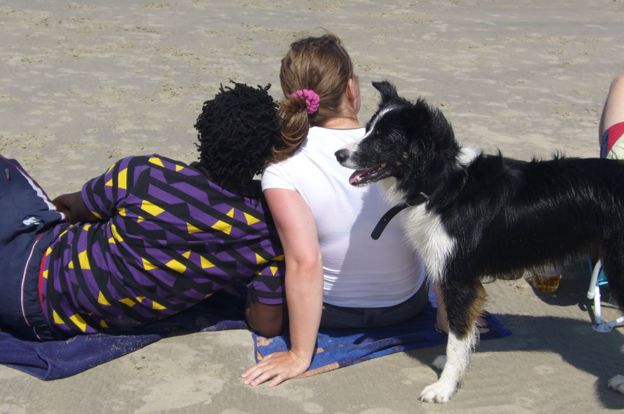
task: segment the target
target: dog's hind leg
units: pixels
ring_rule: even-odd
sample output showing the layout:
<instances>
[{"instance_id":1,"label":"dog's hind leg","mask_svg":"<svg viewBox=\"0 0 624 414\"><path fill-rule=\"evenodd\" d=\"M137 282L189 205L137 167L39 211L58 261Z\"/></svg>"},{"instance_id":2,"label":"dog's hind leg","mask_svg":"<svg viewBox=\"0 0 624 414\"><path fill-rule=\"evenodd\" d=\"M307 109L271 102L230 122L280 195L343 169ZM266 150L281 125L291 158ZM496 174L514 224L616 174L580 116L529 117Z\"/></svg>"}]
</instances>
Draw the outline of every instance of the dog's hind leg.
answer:
<instances>
[{"instance_id":1,"label":"dog's hind leg","mask_svg":"<svg viewBox=\"0 0 624 414\"><path fill-rule=\"evenodd\" d=\"M454 282L450 283L444 279L442 288L448 314L450 330L446 350L446 363L438 381L426 387L420 395L421 401L441 403L448 402L456 391L468 366L471 353L478 340L478 331L476 327L476 320L481 315L485 298L485 291L478 280L475 285Z\"/></svg>"}]
</instances>

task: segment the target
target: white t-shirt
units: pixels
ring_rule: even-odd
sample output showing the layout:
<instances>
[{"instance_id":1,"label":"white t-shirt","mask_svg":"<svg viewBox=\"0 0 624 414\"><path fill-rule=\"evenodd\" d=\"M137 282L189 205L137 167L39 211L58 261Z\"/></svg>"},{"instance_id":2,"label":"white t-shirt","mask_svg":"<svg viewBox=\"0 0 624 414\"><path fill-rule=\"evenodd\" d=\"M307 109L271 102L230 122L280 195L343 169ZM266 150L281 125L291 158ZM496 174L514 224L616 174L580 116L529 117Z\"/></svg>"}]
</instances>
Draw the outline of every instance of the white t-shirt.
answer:
<instances>
[{"instance_id":1,"label":"white t-shirt","mask_svg":"<svg viewBox=\"0 0 624 414\"><path fill-rule=\"evenodd\" d=\"M386 307L401 303L409 298L422 286L424 279L424 268L422 260L411 248L403 235L398 217L391 221L378 240L373 240L370 235L377 222L391 206L384 199L378 184L355 188L348 183L353 170L340 166L334 155L336 151L359 141L364 135L364 128L343 130L313 127L301 148L291 157L281 162L268 166L262 177L262 189L278 188L297 191L309 206L315 218L322 257L324 276L324 302L337 306L350 307Z\"/></svg>"}]
</instances>

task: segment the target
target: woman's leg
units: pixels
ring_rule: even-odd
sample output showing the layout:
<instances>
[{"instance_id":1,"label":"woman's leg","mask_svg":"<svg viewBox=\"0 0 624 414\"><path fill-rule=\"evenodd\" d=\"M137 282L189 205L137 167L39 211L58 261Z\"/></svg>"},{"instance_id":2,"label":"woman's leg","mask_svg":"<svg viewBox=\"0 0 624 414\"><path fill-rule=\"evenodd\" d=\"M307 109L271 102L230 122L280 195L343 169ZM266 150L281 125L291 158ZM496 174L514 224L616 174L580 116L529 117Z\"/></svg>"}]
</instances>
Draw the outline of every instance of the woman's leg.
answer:
<instances>
[{"instance_id":1,"label":"woman's leg","mask_svg":"<svg viewBox=\"0 0 624 414\"><path fill-rule=\"evenodd\" d=\"M616 124L624 121L624 73L621 73L612 81L602 114L599 127L599 134L601 137L608 128Z\"/></svg>"},{"instance_id":2,"label":"woman's leg","mask_svg":"<svg viewBox=\"0 0 624 414\"><path fill-rule=\"evenodd\" d=\"M614 126L624 122L624 73L621 73L612 81L600 120L599 130L599 134L601 145L601 156L607 156L603 152L602 148L607 141L617 139L616 137L608 137L612 133L607 131ZM618 375L609 380L608 386L618 392L624 394L624 376ZM623 133L624 128L620 128ZM615 136L615 131L613 131Z\"/></svg>"}]
</instances>

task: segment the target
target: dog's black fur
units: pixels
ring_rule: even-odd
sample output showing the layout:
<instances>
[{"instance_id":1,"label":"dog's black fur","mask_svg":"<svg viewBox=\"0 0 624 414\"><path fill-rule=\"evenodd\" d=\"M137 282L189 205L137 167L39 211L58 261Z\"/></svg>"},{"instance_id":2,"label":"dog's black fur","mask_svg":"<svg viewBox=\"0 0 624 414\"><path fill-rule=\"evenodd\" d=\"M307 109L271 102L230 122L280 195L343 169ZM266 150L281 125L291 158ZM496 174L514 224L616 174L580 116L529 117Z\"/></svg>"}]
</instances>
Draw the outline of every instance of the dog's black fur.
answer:
<instances>
[{"instance_id":1,"label":"dog's black fur","mask_svg":"<svg viewBox=\"0 0 624 414\"><path fill-rule=\"evenodd\" d=\"M350 179L353 185L361 185L382 179L393 202L424 203L410 208L404 213L406 233L417 249L423 249L424 235L453 244L451 249L424 248L423 254L430 275L440 283L446 301L451 333L463 341L473 333L475 317L480 313L484 296L479 277L486 274L502 275L524 268L547 263L560 263L572 256L586 252L597 253L602 260L611 290L617 298L620 308L624 307L624 164L616 160L555 157L545 161L534 160L527 162L496 155L473 154L472 159L462 159L466 153L457 143L451 126L440 111L430 107L422 98L413 103L398 96L394 86L386 82L372 84L382 93L379 109L367 124L365 136L354 151L346 149L336 152L336 158L345 166L357 169ZM442 224L431 231L422 230L423 223L429 225L432 220ZM424 400L445 401L442 397Z\"/></svg>"}]
</instances>

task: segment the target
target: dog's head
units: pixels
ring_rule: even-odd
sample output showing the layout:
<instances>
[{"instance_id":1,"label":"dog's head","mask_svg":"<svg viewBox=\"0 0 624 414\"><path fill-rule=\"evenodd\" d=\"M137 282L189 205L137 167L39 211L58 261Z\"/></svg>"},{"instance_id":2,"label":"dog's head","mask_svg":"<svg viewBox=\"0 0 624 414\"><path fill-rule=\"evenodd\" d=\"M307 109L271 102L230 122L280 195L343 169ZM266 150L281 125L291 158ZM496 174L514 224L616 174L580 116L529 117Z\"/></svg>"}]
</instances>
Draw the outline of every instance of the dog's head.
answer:
<instances>
[{"instance_id":1,"label":"dog's head","mask_svg":"<svg viewBox=\"0 0 624 414\"><path fill-rule=\"evenodd\" d=\"M367 123L365 136L355 148L338 150L335 155L340 165L357 170L349 177L352 185L359 186L390 177L401 179L430 169L432 163L448 152L454 158L458 150L451 127L439 110L431 108L423 99L418 99L414 104L398 96L395 86L386 81L381 82L373 82L373 86L382 94L378 110Z\"/></svg>"}]
</instances>

